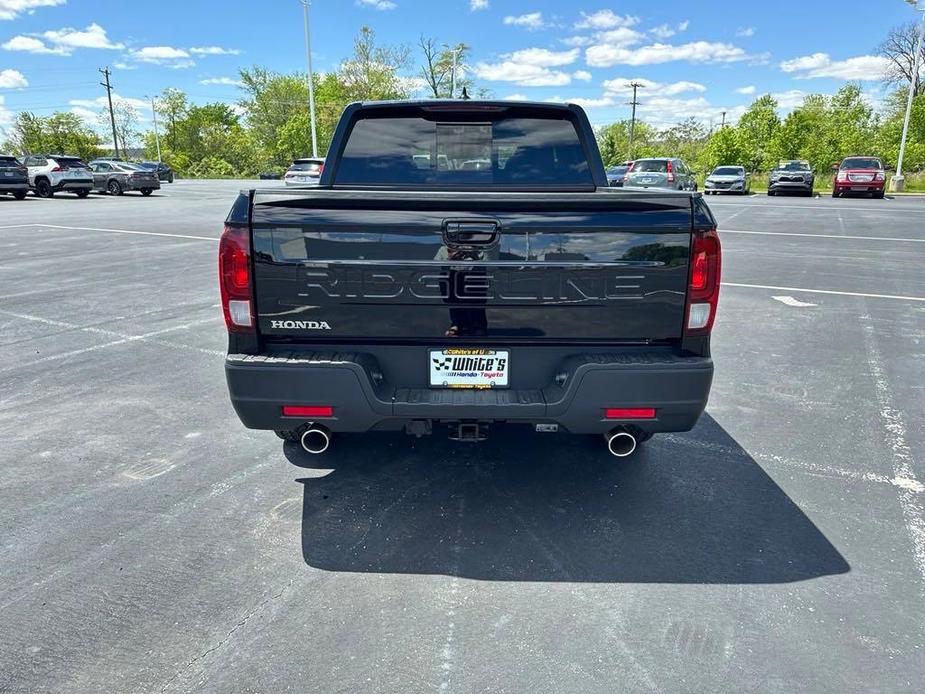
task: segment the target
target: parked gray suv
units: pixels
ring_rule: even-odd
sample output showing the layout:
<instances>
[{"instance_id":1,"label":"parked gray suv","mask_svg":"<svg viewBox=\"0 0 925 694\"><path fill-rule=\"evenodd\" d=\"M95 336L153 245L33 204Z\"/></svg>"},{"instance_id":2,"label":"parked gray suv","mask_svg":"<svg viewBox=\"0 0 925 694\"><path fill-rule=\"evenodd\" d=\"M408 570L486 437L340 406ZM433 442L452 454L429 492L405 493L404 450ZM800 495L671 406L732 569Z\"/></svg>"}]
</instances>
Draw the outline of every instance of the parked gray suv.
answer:
<instances>
[{"instance_id":1,"label":"parked gray suv","mask_svg":"<svg viewBox=\"0 0 925 694\"><path fill-rule=\"evenodd\" d=\"M686 164L679 158L648 158L635 160L625 177L623 187L650 188L661 188L679 190L697 191L697 185L694 174Z\"/></svg>"}]
</instances>

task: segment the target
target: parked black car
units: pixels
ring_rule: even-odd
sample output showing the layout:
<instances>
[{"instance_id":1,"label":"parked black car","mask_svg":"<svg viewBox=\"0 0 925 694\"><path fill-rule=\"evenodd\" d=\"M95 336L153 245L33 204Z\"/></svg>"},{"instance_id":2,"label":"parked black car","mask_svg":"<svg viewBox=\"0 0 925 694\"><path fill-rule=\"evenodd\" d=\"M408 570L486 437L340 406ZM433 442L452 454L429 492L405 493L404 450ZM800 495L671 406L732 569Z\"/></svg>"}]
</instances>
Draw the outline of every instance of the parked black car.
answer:
<instances>
[{"instance_id":1,"label":"parked black car","mask_svg":"<svg viewBox=\"0 0 925 694\"><path fill-rule=\"evenodd\" d=\"M0 155L0 193L10 194L14 196L17 200L21 200L25 198L29 190L28 170L16 157L9 155Z\"/></svg>"},{"instance_id":2,"label":"parked black car","mask_svg":"<svg viewBox=\"0 0 925 694\"><path fill-rule=\"evenodd\" d=\"M259 180L279 180L282 178L282 174L278 172L270 171L264 171L259 174Z\"/></svg>"},{"instance_id":3,"label":"parked black car","mask_svg":"<svg viewBox=\"0 0 925 694\"><path fill-rule=\"evenodd\" d=\"M790 160L781 162L769 173L768 190L768 195L773 196L779 193L795 193L811 197L814 190L814 173L808 161L801 160Z\"/></svg>"},{"instance_id":4,"label":"parked black car","mask_svg":"<svg viewBox=\"0 0 925 694\"><path fill-rule=\"evenodd\" d=\"M136 164L140 167L147 170L156 172L159 181L165 181L169 183L174 183L174 173L170 166L163 162L149 161L143 161Z\"/></svg>"}]
</instances>

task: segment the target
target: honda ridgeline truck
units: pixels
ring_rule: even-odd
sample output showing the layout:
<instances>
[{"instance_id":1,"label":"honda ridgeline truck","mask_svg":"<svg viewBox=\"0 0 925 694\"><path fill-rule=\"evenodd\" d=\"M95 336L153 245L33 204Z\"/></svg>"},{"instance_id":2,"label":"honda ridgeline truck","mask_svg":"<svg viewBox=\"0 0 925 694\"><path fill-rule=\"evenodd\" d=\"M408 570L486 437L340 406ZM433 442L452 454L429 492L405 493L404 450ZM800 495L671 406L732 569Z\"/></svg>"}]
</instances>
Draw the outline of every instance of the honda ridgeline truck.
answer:
<instances>
[{"instance_id":1,"label":"honda ridgeline truck","mask_svg":"<svg viewBox=\"0 0 925 694\"><path fill-rule=\"evenodd\" d=\"M525 424L542 433L603 434L612 454L626 456L654 433L691 430L705 408L713 374L710 344L720 285L721 254L715 219L699 193L609 187L590 124L579 106L495 101L358 102L344 110L317 188L242 190L228 215L219 250L221 296L230 342L225 367L231 402L245 427L270 430L316 454L327 449L335 432L404 431L419 436L442 430L457 440L483 440L495 423Z\"/></svg>"}]
</instances>

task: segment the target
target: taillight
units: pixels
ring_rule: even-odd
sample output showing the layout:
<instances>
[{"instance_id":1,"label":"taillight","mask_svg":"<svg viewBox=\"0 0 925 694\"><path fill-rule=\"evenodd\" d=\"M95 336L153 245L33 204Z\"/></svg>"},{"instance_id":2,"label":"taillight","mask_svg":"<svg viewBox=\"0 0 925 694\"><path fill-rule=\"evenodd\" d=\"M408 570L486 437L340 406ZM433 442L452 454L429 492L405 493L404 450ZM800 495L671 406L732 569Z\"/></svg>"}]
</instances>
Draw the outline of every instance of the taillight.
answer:
<instances>
[{"instance_id":1,"label":"taillight","mask_svg":"<svg viewBox=\"0 0 925 694\"><path fill-rule=\"evenodd\" d=\"M627 174L633 171L635 164L635 162L631 162L633 163L630 163L627 170Z\"/></svg>"},{"instance_id":2,"label":"taillight","mask_svg":"<svg viewBox=\"0 0 925 694\"><path fill-rule=\"evenodd\" d=\"M229 332L250 333L254 332L249 233L247 227L226 226L221 237L219 247L219 270L221 295L224 317Z\"/></svg>"},{"instance_id":3,"label":"taillight","mask_svg":"<svg viewBox=\"0 0 925 694\"><path fill-rule=\"evenodd\" d=\"M670 160L666 162L667 180L669 182L674 182L675 178L673 171L672 163Z\"/></svg>"},{"instance_id":4,"label":"taillight","mask_svg":"<svg viewBox=\"0 0 925 694\"><path fill-rule=\"evenodd\" d=\"M691 262L685 328L685 335L701 335L710 333L715 319L719 294L721 270L721 247L719 238L715 228L704 232L695 232L692 243Z\"/></svg>"},{"instance_id":5,"label":"taillight","mask_svg":"<svg viewBox=\"0 0 925 694\"><path fill-rule=\"evenodd\" d=\"M57 165L51 169L51 172L60 172L64 170L61 166Z\"/></svg>"},{"instance_id":6,"label":"taillight","mask_svg":"<svg viewBox=\"0 0 925 694\"><path fill-rule=\"evenodd\" d=\"M25 167L19 167L18 169L17 167L17 172L24 176L28 176L28 169Z\"/></svg>"},{"instance_id":7,"label":"taillight","mask_svg":"<svg viewBox=\"0 0 925 694\"><path fill-rule=\"evenodd\" d=\"M842 182L846 181L848 177L848 173L844 170L840 170L837 175L837 181Z\"/></svg>"},{"instance_id":8,"label":"taillight","mask_svg":"<svg viewBox=\"0 0 925 694\"><path fill-rule=\"evenodd\" d=\"M318 170L318 175L320 176L323 172L324 166L324 162L320 163Z\"/></svg>"}]
</instances>

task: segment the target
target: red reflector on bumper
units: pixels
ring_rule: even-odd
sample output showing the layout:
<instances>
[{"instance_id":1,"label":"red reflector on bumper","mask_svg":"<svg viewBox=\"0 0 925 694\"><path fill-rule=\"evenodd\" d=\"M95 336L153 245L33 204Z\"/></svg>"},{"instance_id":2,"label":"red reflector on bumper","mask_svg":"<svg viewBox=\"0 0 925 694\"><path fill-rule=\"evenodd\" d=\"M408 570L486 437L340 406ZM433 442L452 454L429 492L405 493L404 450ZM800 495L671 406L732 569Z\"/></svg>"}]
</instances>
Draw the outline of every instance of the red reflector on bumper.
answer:
<instances>
[{"instance_id":1,"label":"red reflector on bumper","mask_svg":"<svg viewBox=\"0 0 925 694\"><path fill-rule=\"evenodd\" d=\"M654 419L656 415L656 408L607 408L605 411L605 419Z\"/></svg>"},{"instance_id":2,"label":"red reflector on bumper","mask_svg":"<svg viewBox=\"0 0 925 694\"><path fill-rule=\"evenodd\" d=\"M330 406L282 406L282 412L283 416L296 417L333 417L333 408Z\"/></svg>"}]
</instances>

